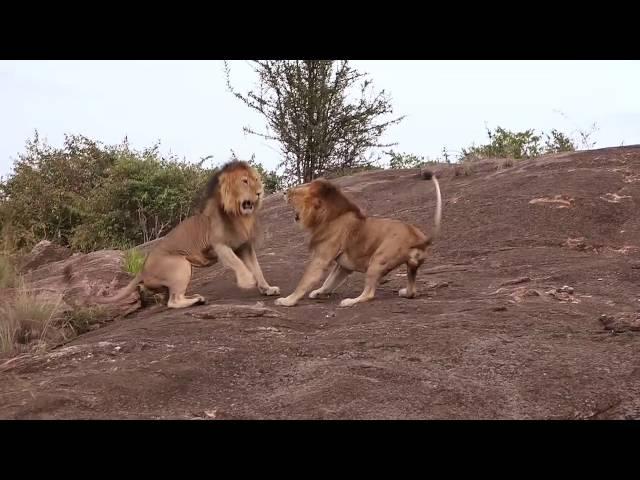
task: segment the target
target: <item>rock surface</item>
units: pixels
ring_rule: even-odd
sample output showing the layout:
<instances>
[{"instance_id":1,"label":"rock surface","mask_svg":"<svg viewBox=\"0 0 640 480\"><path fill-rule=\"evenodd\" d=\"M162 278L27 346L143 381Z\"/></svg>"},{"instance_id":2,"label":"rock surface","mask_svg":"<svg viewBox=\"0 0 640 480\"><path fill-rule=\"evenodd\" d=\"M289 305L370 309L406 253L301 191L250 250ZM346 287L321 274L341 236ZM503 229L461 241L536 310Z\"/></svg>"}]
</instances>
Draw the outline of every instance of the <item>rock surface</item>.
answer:
<instances>
[{"instance_id":1,"label":"rock surface","mask_svg":"<svg viewBox=\"0 0 640 480\"><path fill-rule=\"evenodd\" d=\"M304 300L295 308L275 307L273 298L236 288L233 274L219 266L195 271L190 292L205 295L209 303L176 312L159 305L142 309L45 354L20 356L0 364L0 418L293 419L573 419L640 418L640 336L637 313L640 306L640 147L634 146L541 157L498 170L492 161L478 161L466 175L449 166L437 167L444 201L442 236L418 274L418 297L412 300L400 298L397 290L405 286L404 266L390 273L371 302L346 309L338 308L339 299L361 293L363 276L355 273L332 298ZM336 181L368 214L409 220L425 230L431 227L435 204L433 185L414 171L367 172ZM293 214L277 194L266 198L263 211L265 238L258 255L267 279L286 295L296 286L308 257L306 238L293 222ZM76 262L80 273L74 285L78 292L95 282L125 284L128 278L119 269L119 252L98 252L45 265L31 273L31 280L47 289L57 284L65 262Z\"/></svg>"},{"instance_id":2,"label":"rock surface","mask_svg":"<svg viewBox=\"0 0 640 480\"><path fill-rule=\"evenodd\" d=\"M43 240L35 245L30 253L24 258L22 260L20 267L21 271L30 271L47 264L68 258L73 254L70 249L57 245L47 240Z\"/></svg>"}]
</instances>

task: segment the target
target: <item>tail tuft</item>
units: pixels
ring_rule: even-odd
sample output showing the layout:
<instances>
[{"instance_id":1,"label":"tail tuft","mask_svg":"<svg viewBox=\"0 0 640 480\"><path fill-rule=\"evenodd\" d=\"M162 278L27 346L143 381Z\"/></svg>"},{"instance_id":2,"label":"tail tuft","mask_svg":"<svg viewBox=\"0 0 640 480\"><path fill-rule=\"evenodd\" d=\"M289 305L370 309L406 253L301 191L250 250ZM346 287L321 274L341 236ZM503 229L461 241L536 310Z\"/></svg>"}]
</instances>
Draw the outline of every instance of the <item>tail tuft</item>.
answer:
<instances>
[{"instance_id":1,"label":"tail tuft","mask_svg":"<svg viewBox=\"0 0 640 480\"><path fill-rule=\"evenodd\" d=\"M425 171L422 171L421 175L424 180L431 180L434 175L432 171L428 170L423 170Z\"/></svg>"}]
</instances>

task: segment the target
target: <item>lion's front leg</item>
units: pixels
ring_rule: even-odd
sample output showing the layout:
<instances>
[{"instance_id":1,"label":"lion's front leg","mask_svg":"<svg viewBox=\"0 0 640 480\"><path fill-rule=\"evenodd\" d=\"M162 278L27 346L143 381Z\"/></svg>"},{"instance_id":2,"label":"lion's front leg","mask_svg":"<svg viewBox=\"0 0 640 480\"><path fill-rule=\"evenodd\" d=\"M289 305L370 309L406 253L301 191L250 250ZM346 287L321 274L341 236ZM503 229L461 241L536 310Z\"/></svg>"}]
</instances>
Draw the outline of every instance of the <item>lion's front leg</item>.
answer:
<instances>
[{"instance_id":1,"label":"lion's front leg","mask_svg":"<svg viewBox=\"0 0 640 480\"><path fill-rule=\"evenodd\" d=\"M337 263L336 263L322 286L318 289L313 291L309 294L309 298L313 299L318 297L318 296L331 293L341 285L352 272L349 270L345 269Z\"/></svg>"},{"instance_id":2,"label":"lion's front leg","mask_svg":"<svg viewBox=\"0 0 640 480\"><path fill-rule=\"evenodd\" d=\"M293 293L286 297L280 298L276 300L275 304L281 306L295 306L299 300L321 279L330 265L333 258L331 257L323 257L317 256L312 259L305 271L302 278Z\"/></svg>"},{"instance_id":3,"label":"lion's front leg","mask_svg":"<svg viewBox=\"0 0 640 480\"><path fill-rule=\"evenodd\" d=\"M278 286L270 286L264 277L262 270L257 259L253 245L249 244L239 251L239 256L244 263L256 279L259 291L263 294L269 296L281 294Z\"/></svg>"},{"instance_id":4,"label":"lion's front leg","mask_svg":"<svg viewBox=\"0 0 640 480\"><path fill-rule=\"evenodd\" d=\"M214 250L217 255L219 260L227 267L233 269L236 275L238 287L245 289L249 289L256 286L256 280L251 272L229 246L219 244L214 246Z\"/></svg>"}]
</instances>

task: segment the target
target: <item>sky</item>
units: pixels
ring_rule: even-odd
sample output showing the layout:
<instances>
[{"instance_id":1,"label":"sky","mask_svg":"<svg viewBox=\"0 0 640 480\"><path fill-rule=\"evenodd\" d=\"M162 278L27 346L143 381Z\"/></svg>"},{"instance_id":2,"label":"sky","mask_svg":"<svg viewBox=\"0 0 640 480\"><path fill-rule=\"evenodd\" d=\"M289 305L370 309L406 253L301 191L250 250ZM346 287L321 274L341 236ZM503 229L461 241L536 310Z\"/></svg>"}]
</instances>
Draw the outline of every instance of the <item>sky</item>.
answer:
<instances>
[{"instance_id":1,"label":"sky","mask_svg":"<svg viewBox=\"0 0 640 480\"><path fill-rule=\"evenodd\" d=\"M0 61L0 176L7 176L15 159L36 130L51 145L61 147L65 134L80 134L107 144L117 144L127 137L132 148L143 149L159 141L161 152L174 154L190 162L212 154L214 164L221 164L230 158L232 149L241 159L252 156L272 169L280 162L278 144L243 133L243 125L263 132L265 123L261 116L247 107L227 90L223 61L129 61ZM556 128L570 134L597 126L593 137L598 147L640 144L640 61L353 61L351 66L369 74L375 88L389 93L395 114L407 116L401 123L390 127L381 139L385 142L397 142L396 151L437 158L445 147L452 152L459 152L462 147L487 142L486 128L499 126L513 130L535 129L545 131ZM231 61L231 81L235 89L245 91L255 85L257 79L248 61Z\"/></svg>"}]
</instances>

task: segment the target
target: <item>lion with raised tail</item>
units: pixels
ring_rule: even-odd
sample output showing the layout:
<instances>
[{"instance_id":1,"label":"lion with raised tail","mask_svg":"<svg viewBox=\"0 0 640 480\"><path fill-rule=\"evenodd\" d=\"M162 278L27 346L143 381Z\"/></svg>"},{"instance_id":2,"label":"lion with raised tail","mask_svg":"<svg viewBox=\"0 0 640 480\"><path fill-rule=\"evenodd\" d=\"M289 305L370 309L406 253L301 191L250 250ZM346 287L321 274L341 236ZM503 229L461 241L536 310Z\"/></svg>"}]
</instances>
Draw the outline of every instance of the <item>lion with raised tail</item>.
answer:
<instances>
[{"instance_id":1,"label":"lion with raised tail","mask_svg":"<svg viewBox=\"0 0 640 480\"><path fill-rule=\"evenodd\" d=\"M347 307L373 299L379 280L403 263L407 265L407 286L399 291L400 297L413 298L416 294L416 274L427 255L427 249L439 234L442 211L442 202L438 180L430 171L422 173L423 178L433 180L436 194L436 207L434 227L430 235L425 234L415 226L395 219L368 217L333 184L326 180L319 179L287 191L285 195L287 203L294 208L296 222L311 233L310 247L311 259L295 291L288 296L276 300L276 306L294 306L321 278L333 263L333 268L320 288L310 292L309 298L333 292L354 271L366 273L364 291L358 297L342 299L340 306Z\"/></svg>"},{"instance_id":2,"label":"lion with raised tail","mask_svg":"<svg viewBox=\"0 0 640 480\"><path fill-rule=\"evenodd\" d=\"M276 295L280 293L279 287L269 285L263 275L254 250L257 222L256 214L261 205L264 190L260 176L248 163L241 161L232 161L220 168L211 178L206 188L204 201L200 212L184 220L157 243L146 257L142 270L128 285L111 297L93 297L95 303L114 303L124 300L141 286L152 291L168 290L168 308L182 308L206 302L202 295L185 296L192 274L192 267L209 267L218 261L235 272L238 287L247 290L256 286L263 295ZM68 279L71 273L69 268L65 273Z\"/></svg>"}]
</instances>

